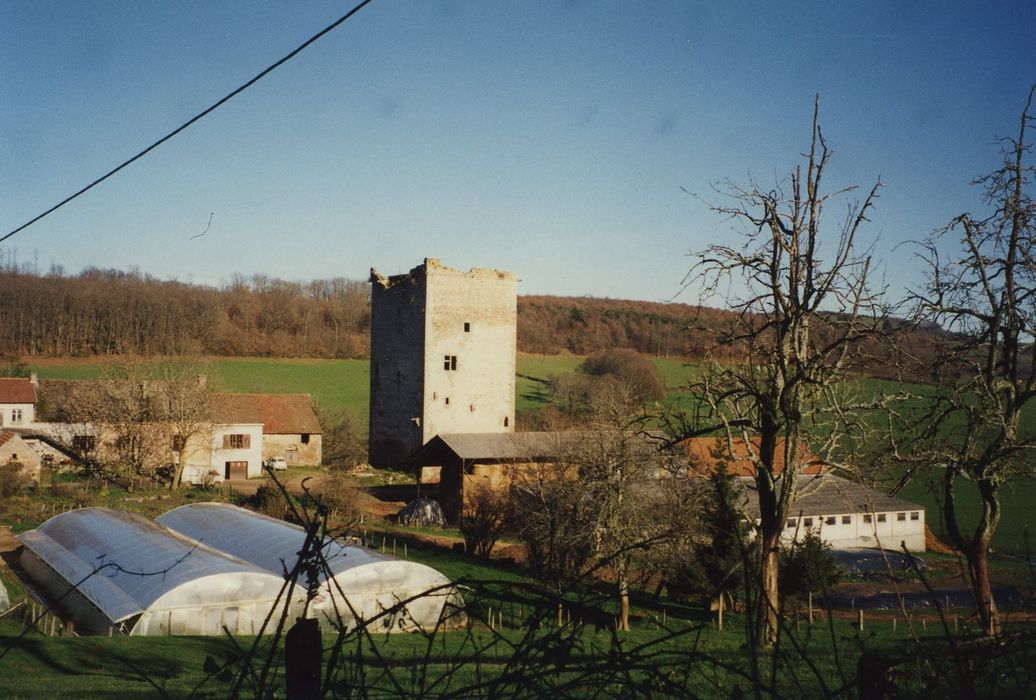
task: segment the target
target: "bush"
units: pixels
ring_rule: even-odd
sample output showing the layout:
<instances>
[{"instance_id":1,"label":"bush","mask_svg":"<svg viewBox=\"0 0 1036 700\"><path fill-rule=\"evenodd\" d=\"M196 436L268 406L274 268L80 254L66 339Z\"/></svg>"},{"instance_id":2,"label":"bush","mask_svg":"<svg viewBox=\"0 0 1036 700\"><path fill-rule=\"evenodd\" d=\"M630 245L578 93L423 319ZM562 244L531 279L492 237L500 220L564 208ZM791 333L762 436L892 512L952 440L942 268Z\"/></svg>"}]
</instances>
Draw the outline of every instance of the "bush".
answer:
<instances>
[{"instance_id":1,"label":"bush","mask_svg":"<svg viewBox=\"0 0 1036 700\"><path fill-rule=\"evenodd\" d=\"M630 392L634 401L641 404L665 399L666 395L665 387L657 368L648 358L631 348L618 348L597 353L586 359L579 367L580 372L595 378L607 378L620 383Z\"/></svg>"},{"instance_id":2,"label":"bush","mask_svg":"<svg viewBox=\"0 0 1036 700\"><path fill-rule=\"evenodd\" d=\"M24 470L23 466L20 462L10 461L8 463L0 465L0 497L5 498L9 498L17 495L23 490L29 487L33 484L33 480L30 474Z\"/></svg>"},{"instance_id":3,"label":"bush","mask_svg":"<svg viewBox=\"0 0 1036 700\"><path fill-rule=\"evenodd\" d=\"M322 430L322 457L324 466L334 470L350 470L367 461L367 435L362 424L351 411L343 409L334 411L318 409L318 415Z\"/></svg>"},{"instance_id":4,"label":"bush","mask_svg":"<svg viewBox=\"0 0 1036 700\"><path fill-rule=\"evenodd\" d=\"M508 494L503 490L495 489L488 484L481 483L473 486L460 519L459 528L464 538L466 551L480 557L488 558L504 530L508 520Z\"/></svg>"},{"instance_id":5,"label":"bush","mask_svg":"<svg viewBox=\"0 0 1036 700\"><path fill-rule=\"evenodd\" d=\"M797 541L783 553L780 576L782 588L785 595L801 595L821 592L835 585L842 577L843 573L836 560L830 553L830 546L815 533L809 532L801 541Z\"/></svg>"}]
</instances>

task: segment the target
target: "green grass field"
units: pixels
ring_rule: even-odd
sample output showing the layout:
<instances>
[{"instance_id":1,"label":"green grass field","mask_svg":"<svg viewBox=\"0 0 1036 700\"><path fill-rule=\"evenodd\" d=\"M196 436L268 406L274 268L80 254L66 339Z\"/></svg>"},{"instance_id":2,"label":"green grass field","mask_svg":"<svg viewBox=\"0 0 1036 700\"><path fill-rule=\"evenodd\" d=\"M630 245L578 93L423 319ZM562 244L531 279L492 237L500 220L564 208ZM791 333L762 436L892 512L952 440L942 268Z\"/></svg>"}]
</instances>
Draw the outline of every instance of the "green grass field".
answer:
<instances>
[{"instance_id":1,"label":"green grass field","mask_svg":"<svg viewBox=\"0 0 1036 700\"><path fill-rule=\"evenodd\" d=\"M210 362L217 376L217 385L228 391L282 393L310 393L321 407L349 409L366 424L369 407L369 363L364 360L317 360L230 358L211 358ZM518 359L516 405L519 411L546 406L550 400L541 379L574 371L584 358L572 355L539 355L519 354ZM1001 551L1022 554L1027 551L1028 530L1036 500L1036 480L1024 479L1009 484L1004 497L1004 514L992 546ZM655 358L655 362L669 391L669 402L686 410L692 407L689 397L678 389L695 376L696 368L676 359ZM100 375L103 364L97 360L44 361L31 367L42 378L92 378ZM941 515L937 503L923 479L916 479L900 494L927 507L929 525L937 532L941 532ZM890 382L869 379L859 382L860 395L873 395L880 391L894 391L900 387ZM978 500L972 494L964 493L961 498L965 523L974 522L978 514ZM1036 409L1027 413L1027 429L1036 430Z\"/></svg>"},{"instance_id":2,"label":"green grass field","mask_svg":"<svg viewBox=\"0 0 1036 700\"><path fill-rule=\"evenodd\" d=\"M683 603L634 591L631 632L615 635L609 630L571 623L567 612L563 629L555 629L553 606L544 604L535 615L517 584L534 584L522 569L411 541L410 558L435 567L464 586L474 620L470 628L431 635L414 634L375 635L362 642L354 637L342 650L346 658L343 671L376 697L425 697L457 692L462 698L475 696L471 686L489 683L500 680L506 669L511 683L530 684L518 696L541 696L566 678L581 681L602 696L646 696L629 686L649 674L655 682L669 680L673 685L653 687L651 696L670 697L732 697L735 685L749 688L743 616L727 613L723 631L716 628L714 615ZM18 623L0 620L0 697L49 697L72 695L87 697L188 697L226 697L230 679L210 676L205 670L209 657L218 664L252 644L252 638L156 637L114 637L49 638L33 633L22 635ZM893 624L894 613L868 613L864 631L859 631L854 616L836 617L832 623L820 617L812 627L789 615L775 672L780 695L794 697L823 697L855 678L857 657L865 650L882 651L896 656L913 646L912 632L921 643L942 639L944 632L931 611ZM503 614L503 624L493 631L484 624L490 609ZM274 666L274 684L283 688L280 654ZM333 636L324 636L325 650L333 644ZM901 684L912 680L903 673L896 677ZM588 605L601 606L592 593ZM538 618L540 626L529 626L529 618ZM763 682L770 683L769 664ZM244 696L253 695L246 683Z\"/></svg>"}]
</instances>

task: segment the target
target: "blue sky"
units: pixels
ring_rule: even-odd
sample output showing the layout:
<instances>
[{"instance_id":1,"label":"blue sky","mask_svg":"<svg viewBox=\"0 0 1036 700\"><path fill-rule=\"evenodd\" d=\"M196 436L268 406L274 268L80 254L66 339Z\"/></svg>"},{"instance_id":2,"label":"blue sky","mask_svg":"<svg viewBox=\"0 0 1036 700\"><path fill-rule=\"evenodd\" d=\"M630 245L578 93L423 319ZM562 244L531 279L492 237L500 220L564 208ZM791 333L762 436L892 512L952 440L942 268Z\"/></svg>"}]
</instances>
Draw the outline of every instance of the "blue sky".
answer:
<instances>
[{"instance_id":1,"label":"blue sky","mask_svg":"<svg viewBox=\"0 0 1036 700\"><path fill-rule=\"evenodd\" d=\"M87 266L137 268L160 277L218 285L237 273L301 279L403 272L429 256L455 267L498 267L519 273L522 293L666 300L678 292L693 250L734 237L730 225L680 188L711 196L711 184L727 178L769 183L792 167L808 144L813 95L820 92L822 125L832 147L831 184L885 185L867 231L894 286L916 280L917 266L900 242L922 236L961 211L981 209L980 192L968 182L996 165L995 136L1014 133L1028 87L1036 78L1036 3L852 2L737 3L442 0L378 1L221 109L126 170L3 244L23 262L58 263L71 273ZM0 226L6 234L217 100L346 11L350 2L206 2L1 0L0 21Z\"/></svg>"}]
</instances>

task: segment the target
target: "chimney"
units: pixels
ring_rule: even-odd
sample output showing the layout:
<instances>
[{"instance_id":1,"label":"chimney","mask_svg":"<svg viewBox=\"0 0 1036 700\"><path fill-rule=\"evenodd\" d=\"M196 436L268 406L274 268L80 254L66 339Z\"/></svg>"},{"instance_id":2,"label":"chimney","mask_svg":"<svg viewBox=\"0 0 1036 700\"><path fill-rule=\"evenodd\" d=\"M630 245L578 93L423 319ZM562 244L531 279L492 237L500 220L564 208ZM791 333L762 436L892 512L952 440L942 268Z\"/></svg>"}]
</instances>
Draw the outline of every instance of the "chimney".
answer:
<instances>
[{"instance_id":1,"label":"chimney","mask_svg":"<svg viewBox=\"0 0 1036 700\"><path fill-rule=\"evenodd\" d=\"M30 383L34 386L38 388L39 384L37 372L31 372L30 377Z\"/></svg>"}]
</instances>

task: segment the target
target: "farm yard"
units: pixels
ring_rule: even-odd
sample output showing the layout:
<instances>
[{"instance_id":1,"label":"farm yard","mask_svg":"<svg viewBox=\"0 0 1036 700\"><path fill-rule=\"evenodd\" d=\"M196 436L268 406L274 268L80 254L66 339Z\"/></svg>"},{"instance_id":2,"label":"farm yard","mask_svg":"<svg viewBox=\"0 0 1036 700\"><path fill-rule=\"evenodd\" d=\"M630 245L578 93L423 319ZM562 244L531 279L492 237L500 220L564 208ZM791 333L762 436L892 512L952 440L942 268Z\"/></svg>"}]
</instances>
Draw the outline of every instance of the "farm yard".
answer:
<instances>
[{"instance_id":1,"label":"farm yard","mask_svg":"<svg viewBox=\"0 0 1036 700\"><path fill-rule=\"evenodd\" d=\"M369 360L220 358L203 358L213 372L217 386L226 391L276 393L310 393L321 409L346 409L365 425L369 408ZM993 541L993 550L1020 557L1036 549L1036 542L1029 533L1030 525L1036 525L1030 504L1036 503L1036 480L1022 479L1012 484L1004 496L1004 512L1001 524ZM586 358L570 354L550 355L519 353L517 363L516 405L519 411L543 408L551 402L549 390L543 380L573 372ZM697 365L670 358L653 358L665 384L670 404L687 409L691 407L683 387L697 375ZM49 359L32 363L30 367L44 379L70 379L93 378L100 376L104 362L93 359ZM941 525L941 513L926 477L921 476L906 484L902 496L928 507L930 528L939 533ZM875 395L881 392L892 393L902 389L902 385L887 380L861 379L857 389L861 395ZM1028 430L1036 429L1036 407L1030 406L1024 418ZM965 523L977 513L977 503L965 500ZM889 474L882 479L882 483L894 484L899 475Z\"/></svg>"}]
</instances>

